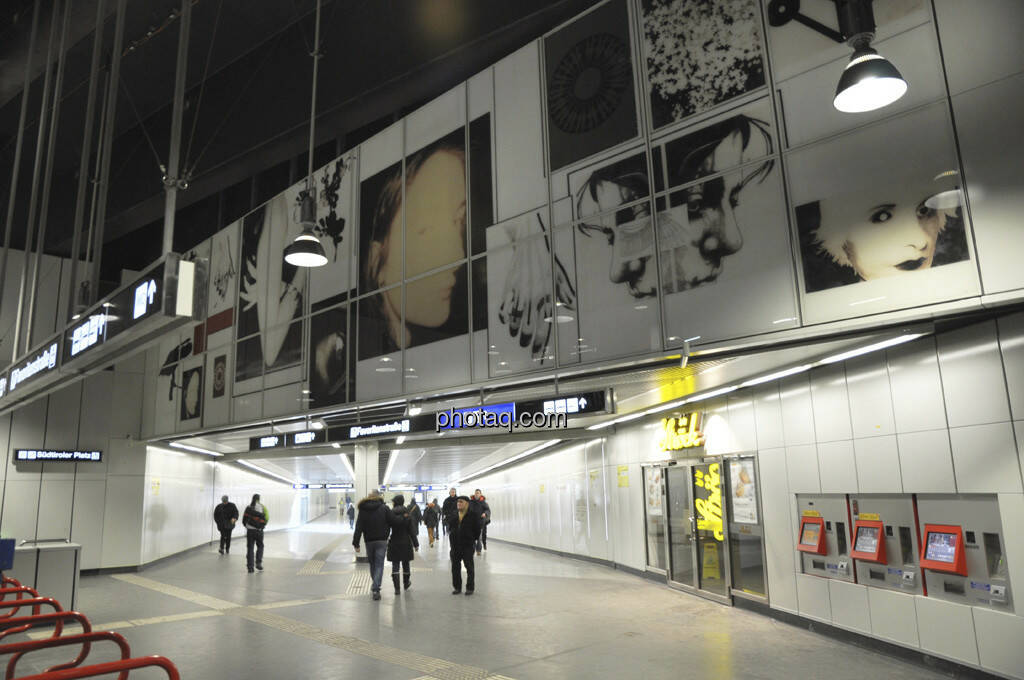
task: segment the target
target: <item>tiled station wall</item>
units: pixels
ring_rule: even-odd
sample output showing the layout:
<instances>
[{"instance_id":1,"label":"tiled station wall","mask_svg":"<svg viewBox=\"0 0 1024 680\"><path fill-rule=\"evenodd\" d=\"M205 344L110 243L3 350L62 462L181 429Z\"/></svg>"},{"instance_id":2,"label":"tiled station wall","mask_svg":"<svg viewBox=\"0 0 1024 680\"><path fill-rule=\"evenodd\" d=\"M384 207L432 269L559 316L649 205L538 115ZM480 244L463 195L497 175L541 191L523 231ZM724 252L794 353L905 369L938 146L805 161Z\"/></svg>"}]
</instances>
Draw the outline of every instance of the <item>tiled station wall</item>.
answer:
<instances>
[{"instance_id":1,"label":"tiled station wall","mask_svg":"<svg viewBox=\"0 0 1024 680\"><path fill-rule=\"evenodd\" d=\"M1024 677L1024 605L1016 604L1016 615L801 574L795 543L798 529L795 493L934 493L997 494L1012 589L1024 587L1024 486L1024 312L952 331L764 385L738 391L707 406L705 422L708 454L747 452L758 455L770 606L1011 677ZM529 545L605 559L639 570L645 567L642 464L664 458L656 445L658 423L628 429L466 483L460 492L481 486L493 510L489 535ZM617 468L628 466L624 487Z\"/></svg>"},{"instance_id":2,"label":"tiled station wall","mask_svg":"<svg viewBox=\"0 0 1024 680\"><path fill-rule=\"evenodd\" d=\"M286 485L229 465L217 464L204 455L149 449L138 441L142 409L144 355L140 354L111 370L101 372L0 417L0 456L4 457L0 482L0 535L19 540L69 539L82 544L82 569L136 566L212 540L216 534L212 519L213 507L226 492L241 509L256 491L262 495L271 513L271 529L295 526L326 511L326 493L318 492L297 493ZM104 459L98 463L15 463L16 448L102 449Z\"/></svg>"}]
</instances>

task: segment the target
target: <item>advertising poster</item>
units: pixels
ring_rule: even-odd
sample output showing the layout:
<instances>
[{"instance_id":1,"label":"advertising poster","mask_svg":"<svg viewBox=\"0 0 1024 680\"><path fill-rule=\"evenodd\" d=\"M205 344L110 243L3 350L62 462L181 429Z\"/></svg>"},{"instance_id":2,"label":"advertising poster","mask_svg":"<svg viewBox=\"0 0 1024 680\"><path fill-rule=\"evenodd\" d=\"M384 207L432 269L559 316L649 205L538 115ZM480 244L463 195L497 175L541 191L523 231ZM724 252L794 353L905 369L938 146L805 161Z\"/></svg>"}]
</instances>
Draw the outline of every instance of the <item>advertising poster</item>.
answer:
<instances>
[{"instance_id":1,"label":"advertising poster","mask_svg":"<svg viewBox=\"0 0 1024 680\"><path fill-rule=\"evenodd\" d=\"M729 469L730 483L730 500L732 511L732 521L743 524L758 524L757 499L757 491L753 459L731 460Z\"/></svg>"},{"instance_id":2,"label":"advertising poster","mask_svg":"<svg viewBox=\"0 0 1024 680\"><path fill-rule=\"evenodd\" d=\"M648 516L659 516L663 515L662 493L662 480L663 470L659 467L650 467L646 469L645 497L646 495L646 511Z\"/></svg>"},{"instance_id":3,"label":"advertising poster","mask_svg":"<svg viewBox=\"0 0 1024 680\"><path fill-rule=\"evenodd\" d=\"M618 487L624 488L629 486L629 480L628 465L621 465L617 467L617 471Z\"/></svg>"}]
</instances>

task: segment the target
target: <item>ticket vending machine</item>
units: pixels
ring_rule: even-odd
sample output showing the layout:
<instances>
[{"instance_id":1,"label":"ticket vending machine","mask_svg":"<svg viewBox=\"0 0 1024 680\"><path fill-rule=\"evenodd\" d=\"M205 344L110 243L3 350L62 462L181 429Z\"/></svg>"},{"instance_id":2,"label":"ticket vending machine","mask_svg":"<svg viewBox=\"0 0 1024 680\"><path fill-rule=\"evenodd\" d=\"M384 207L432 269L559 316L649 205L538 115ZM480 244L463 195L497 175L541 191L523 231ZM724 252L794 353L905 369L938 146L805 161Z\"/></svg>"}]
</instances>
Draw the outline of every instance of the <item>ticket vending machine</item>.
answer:
<instances>
[{"instance_id":1,"label":"ticket vending machine","mask_svg":"<svg viewBox=\"0 0 1024 680\"><path fill-rule=\"evenodd\" d=\"M855 580L850 551L850 520L846 495L797 495L798 509L800 521L797 549L801 552L802 572L824 577L849 581Z\"/></svg>"},{"instance_id":2,"label":"ticket vending machine","mask_svg":"<svg viewBox=\"0 0 1024 680\"><path fill-rule=\"evenodd\" d=\"M986 607L1002 611L1014 612L998 501L996 495L918 495L918 515L922 541L920 565L926 572L928 596L974 606Z\"/></svg>"},{"instance_id":3,"label":"ticket vending machine","mask_svg":"<svg viewBox=\"0 0 1024 680\"><path fill-rule=\"evenodd\" d=\"M851 556L854 560L858 583L920 595L923 591L920 575L917 529L912 495L850 495L850 508L853 521L853 534Z\"/></svg>"}]
</instances>

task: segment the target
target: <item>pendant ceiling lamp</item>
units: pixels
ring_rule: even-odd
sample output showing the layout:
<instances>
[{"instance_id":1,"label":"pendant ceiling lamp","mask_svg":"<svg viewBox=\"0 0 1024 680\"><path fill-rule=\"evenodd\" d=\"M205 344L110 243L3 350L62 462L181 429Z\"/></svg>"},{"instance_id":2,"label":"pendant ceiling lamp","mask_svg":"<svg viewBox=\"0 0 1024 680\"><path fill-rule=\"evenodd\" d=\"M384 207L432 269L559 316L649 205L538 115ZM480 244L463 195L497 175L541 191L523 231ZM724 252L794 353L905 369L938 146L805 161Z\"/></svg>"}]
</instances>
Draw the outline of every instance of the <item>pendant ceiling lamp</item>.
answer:
<instances>
[{"instance_id":1,"label":"pendant ceiling lamp","mask_svg":"<svg viewBox=\"0 0 1024 680\"><path fill-rule=\"evenodd\" d=\"M839 32L800 13L800 0L772 0L769 4L769 23L773 26L780 26L794 20L833 40L851 45L854 51L839 80L832 105L841 112L856 113L871 111L884 107L900 99L907 91L908 85L896 67L870 46L876 34L871 0L833 0L836 7Z\"/></svg>"},{"instance_id":2,"label":"pendant ceiling lamp","mask_svg":"<svg viewBox=\"0 0 1024 680\"><path fill-rule=\"evenodd\" d=\"M319 44L321 16L321 0L316 0L315 34L313 51L311 55L313 59L311 109L308 152L308 169L306 179L306 189L298 196L299 221L302 226L302 233L284 250L284 258L287 263L299 267L318 267L327 264L328 259L319 238L313 233L316 222L316 210L315 191L313 187L313 164L318 66L320 55Z\"/></svg>"}]
</instances>

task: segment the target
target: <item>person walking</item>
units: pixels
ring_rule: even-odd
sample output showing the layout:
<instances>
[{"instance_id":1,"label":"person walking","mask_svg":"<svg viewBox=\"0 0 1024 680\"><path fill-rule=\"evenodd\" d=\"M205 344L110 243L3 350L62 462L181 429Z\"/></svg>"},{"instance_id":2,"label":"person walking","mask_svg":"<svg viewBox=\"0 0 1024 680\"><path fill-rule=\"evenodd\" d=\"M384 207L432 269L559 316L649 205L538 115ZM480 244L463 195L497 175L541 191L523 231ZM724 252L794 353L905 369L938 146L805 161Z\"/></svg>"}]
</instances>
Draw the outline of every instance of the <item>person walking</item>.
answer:
<instances>
[{"instance_id":1,"label":"person walking","mask_svg":"<svg viewBox=\"0 0 1024 680\"><path fill-rule=\"evenodd\" d=\"M399 567L401 565L402 579L401 583L407 591L411 586L411 572L410 563L414 558L414 550L413 521L411 512L404 505L404 497L399 493L392 500L392 513L395 518L387 548L387 558L392 564L392 579L396 596L401 593Z\"/></svg>"},{"instance_id":2,"label":"person walking","mask_svg":"<svg viewBox=\"0 0 1024 680\"><path fill-rule=\"evenodd\" d=\"M260 501L260 494L253 494L251 505L246 506L243 516L242 522L247 531L246 537L247 543L246 563L248 573L254 573L254 567L262 572L263 568L262 562L264 550L263 534L266 525L269 520L269 513L264 505Z\"/></svg>"},{"instance_id":3,"label":"person walking","mask_svg":"<svg viewBox=\"0 0 1024 680\"><path fill-rule=\"evenodd\" d=\"M467 576L465 595L472 595L475 589L474 546L480 531L480 516L470 509L470 499L464 495L457 498L456 512L448 522L448 532L450 539L450 554L452 569L453 594L458 594L462 592L462 577L461 573L462 565L465 564Z\"/></svg>"},{"instance_id":4,"label":"person walking","mask_svg":"<svg viewBox=\"0 0 1024 680\"><path fill-rule=\"evenodd\" d=\"M411 522L411 535L414 548L418 551L419 547L418 532L419 534L419 527L422 522L422 512L416 500L414 495L408 508Z\"/></svg>"},{"instance_id":5,"label":"person walking","mask_svg":"<svg viewBox=\"0 0 1024 680\"><path fill-rule=\"evenodd\" d=\"M448 532L451 518L457 513L457 492L455 488L450 488L449 495L445 500L441 508L441 516L445 531Z\"/></svg>"},{"instance_id":6,"label":"person walking","mask_svg":"<svg viewBox=\"0 0 1024 680\"><path fill-rule=\"evenodd\" d=\"M473 510L480 516L480 536L475 543L476 554L481 556L482 550L486 550L487 526L490 522L491 516L490 508L480 489L476 489L472 497L471 505Z\"/></svg>"},{"instance_id":7,"label":"person walking","mask_svg":"<svg viewBox=\"0 0 1024 680\"><path fill-rule=\"evenodd\" d=\"M237 507L234 503L230 503L227 494L221 497L221 503L215 507L213 518L216 525L220 533L219 554L229 553L232 532L239 516Z\"/></svg>"},{"instance_id":8,"label":"person walking","mask_svg":"<svg viewBox=\"0 0 1024 680\"><path fill-rule=\"evenodd\" d=\"M429 543L429 547L434 547L435 537L435 533L439 523L439 510L435 500L429 503L423 514L423 518L427 531Z\"/></svg>"},{"instance_id":9,"label":"person walking","mask_svg":"<svg viewBox=\"0 0 1024 680\"><path fill-rule=\"evenodd\" d=\"M379 490L371 489L366 497L358 502L358 514L354 528L353 545L356 552L360 552L360 539L365 538L368 559L372 583L371 588L373 600L381 600L380 592L384 563L388 547L388 540L391 528L401 521L385 504Z\"/></svg>"},{"instance_id":10,"label":"person walking","mask_svg":"<svg viewBox=\"0 0 1024 680\"><path fill-rule=\"evenodd\" d=\"M356 517L355 506L349 501L347 509L347 518L348 516L350 530L354 529L355 515Z\"/></svg>"}]
</instances>

